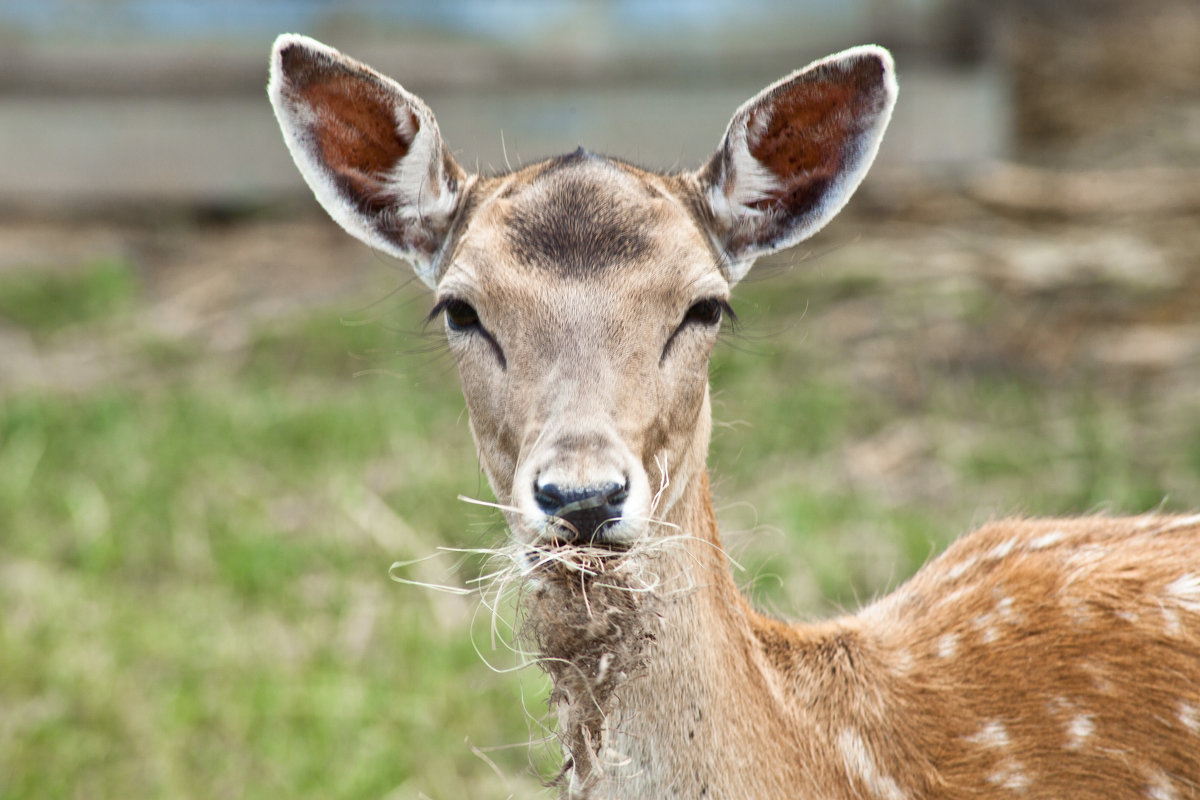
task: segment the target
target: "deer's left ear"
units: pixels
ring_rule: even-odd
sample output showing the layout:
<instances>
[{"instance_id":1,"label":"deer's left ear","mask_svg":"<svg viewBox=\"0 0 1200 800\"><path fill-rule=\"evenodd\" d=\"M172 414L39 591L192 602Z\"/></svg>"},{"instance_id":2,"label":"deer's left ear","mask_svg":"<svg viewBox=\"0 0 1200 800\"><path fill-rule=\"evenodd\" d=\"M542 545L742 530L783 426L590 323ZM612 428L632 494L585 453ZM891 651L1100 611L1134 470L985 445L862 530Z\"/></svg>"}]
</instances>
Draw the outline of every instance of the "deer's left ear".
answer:
<instances>
[{"instance_id":1,"label":"deer's left ear","mask_svg":"<svg viewBox=\"0 0 1200 800\"><path fill-rule=\"evenodd\" d=\"M373 247L411 262L419 277L432 288L436 284L442 247L446 243L468 176L454 160L440 134L434 116L424 102L391 79L325 45L303 36L288 34L278 37L273 48L268 93L287 145L300 172L326 211L348 232Z\"/></svg>"},{"instance_id":2,"label":"deer's left ear","mask_svg":"<svg viewBox=\"0 0 1200 800\"><path fill-rule=\"evenodd\" d=\"M715 242L728 257L727 276L732 283L742 278L758 256L790 246L816 233L846 204L874 159L898 94L891 54L878 46L861 46L827 57L777 82L743 105L733 116L719 149L697 174Z\"/></svg>"}]
</instances>

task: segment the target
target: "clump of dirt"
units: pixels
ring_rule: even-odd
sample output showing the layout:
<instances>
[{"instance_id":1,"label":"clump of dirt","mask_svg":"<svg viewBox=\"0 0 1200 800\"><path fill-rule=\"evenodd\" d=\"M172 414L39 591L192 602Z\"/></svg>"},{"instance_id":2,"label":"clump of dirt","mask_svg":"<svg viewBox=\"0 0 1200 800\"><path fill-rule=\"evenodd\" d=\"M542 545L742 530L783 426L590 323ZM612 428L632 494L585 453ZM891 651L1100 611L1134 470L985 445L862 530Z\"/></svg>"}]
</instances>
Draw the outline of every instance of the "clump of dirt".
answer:
<instances>
[{"instance_id":1,"label":"clump of dirt","mask_svg":"<svg viewBox=\"0 0 1200 800\"><path fill-rule=\"evenodd\" d=\"M661 598L642 580L637 560L628 557L590 558L587 563L559 559L537 568L536 578L524 592L522 637L539 653L539 664L554 682L548 704L558 717L556 732L564 751L564 766L553 782L567 798L588 798L604 775L604 740L620 716L619 690L646 672L661 625Z\"/></svg>"}]
</instances>

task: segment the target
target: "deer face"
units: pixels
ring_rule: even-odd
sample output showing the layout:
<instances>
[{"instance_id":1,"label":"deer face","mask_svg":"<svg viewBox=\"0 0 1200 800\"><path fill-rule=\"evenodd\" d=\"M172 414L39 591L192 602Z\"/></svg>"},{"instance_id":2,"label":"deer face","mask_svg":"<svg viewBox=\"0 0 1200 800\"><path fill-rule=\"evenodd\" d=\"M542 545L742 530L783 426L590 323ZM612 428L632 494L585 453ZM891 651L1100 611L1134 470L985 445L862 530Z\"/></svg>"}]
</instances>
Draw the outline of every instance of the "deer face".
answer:
<instances>
[{"instance_id":1,"label":"deer face","mask_svg":"<svg viewBox=\"0 0 1200 800\"><path fill-rule=\"evenodd\" d=\"M896 96L890 58L880 48L859 48L831 57L770 86L736 112L714 157L698 172L664 176L582 151L497 177L468 176L453 160L426 105L390 79L308 38L284 35L276 43L269 94L295 162L323 205L345 229L377 248L412 261L419 275L436 293L435 315L443 312L449 345L457 360L480 460L516 536L531 545L565 541L620 548L653 533L703 466L710 429L707 365L731 289L759 255L793 244L817 231L846 203L874 156Z\"/></svg>"},{"instance_id":2,"label":"deer face","mask_svg":"<svg viewBox=\"0 0 1200 800\"><path fill-rule=\"evenodd\" d=\"M680 195L679 184L600 157L580 152L477 187L482 197L437 285L438 308L445 310L448 342L457 359L481 461L515 531L534 541L554 538L620 546L645 533L649 517L667 512L689 476L702 467L708 435L707 362L727 304L729 285L714 248Z\"/></svg>"}]
</instances>

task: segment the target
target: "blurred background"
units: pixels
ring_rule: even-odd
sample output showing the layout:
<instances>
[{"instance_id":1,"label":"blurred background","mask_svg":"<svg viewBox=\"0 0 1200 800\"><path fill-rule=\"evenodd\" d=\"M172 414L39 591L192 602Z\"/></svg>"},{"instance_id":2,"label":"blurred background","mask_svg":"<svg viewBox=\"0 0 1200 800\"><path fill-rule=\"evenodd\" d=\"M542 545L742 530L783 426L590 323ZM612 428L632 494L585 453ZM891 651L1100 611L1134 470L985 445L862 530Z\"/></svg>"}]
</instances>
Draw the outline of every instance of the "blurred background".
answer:
<instances>
[{"instance_id":1,"label":"blurred background","mask_svg":"<svg viewBox=\"0 0 1200 800\"><path fill-rule=\"evenodd\" d=\"M898 109L876 167L844 214L808 244L759 265L734 295L741 322L719 345L712 370L717 425L711 463L726 543L741 565L737 579L765 610L795 618L837 612L896 585L954 536L997 515L1143 512L1200 508L1200 6L1192 0L816 0L330 1L314 0L0 0L0 798L145 797L505 798L538 796L556 761L544 739L545 685L502 645L512 613L502 601L496 619L476 594L457 595L390 581L392 562L434 557L396 571L401 578L472 589L485 559L437 548L489 548L503 536L498 516L454 497L492 497L478 470L453 367L435 326L421 327L431 301L406 268L355 243L320 213L287 156L264 93L268 49L277 32L303 31L381 68L427 100L461 163L492 171L583 146L661 168L694 168L711 152L735 107L771 81L829 52L869 41L893 48L902 85Z\"/></svg>"}]
</instances>

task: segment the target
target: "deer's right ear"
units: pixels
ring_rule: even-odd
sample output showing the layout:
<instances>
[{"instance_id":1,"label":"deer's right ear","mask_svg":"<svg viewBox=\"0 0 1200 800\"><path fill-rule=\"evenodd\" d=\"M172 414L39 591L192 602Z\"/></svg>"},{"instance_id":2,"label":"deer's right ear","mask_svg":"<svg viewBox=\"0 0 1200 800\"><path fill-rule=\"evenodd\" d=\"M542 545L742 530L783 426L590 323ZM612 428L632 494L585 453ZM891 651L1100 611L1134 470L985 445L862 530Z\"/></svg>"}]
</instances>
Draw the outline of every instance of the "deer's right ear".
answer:
<instances>
[{"instance_id":1,"label":"deer's right ear","mask_svg":"<svg viewBox=\"0 0 1200 800\"><path fill-rule=\"evenodd\" d=\"M434 287L440 270L439 259L459 206L467 176L452 157L440 135L432 112L421 100L394 81L316 41L303 36L284 33L273 46L268 93L285 140L296 165L321 205L344 229L367 244L412 263L420 279Z\"/></svg>"},{"instance_id":2,"label":"deer's right ear","mask_svg":"<svg viewBox=\"0 0 1200 800\"><path fill-rule=\"evenodd\" d=\"M891 55L879 46L855 47L809 65L763 90L735 112L717 152L696 175L714 243L727 256L726 277L731 281L741 280L757 256L791 246L817 232L845 205L871 165L895 103L897 89Z\"/></svg>"}]
</instances>

